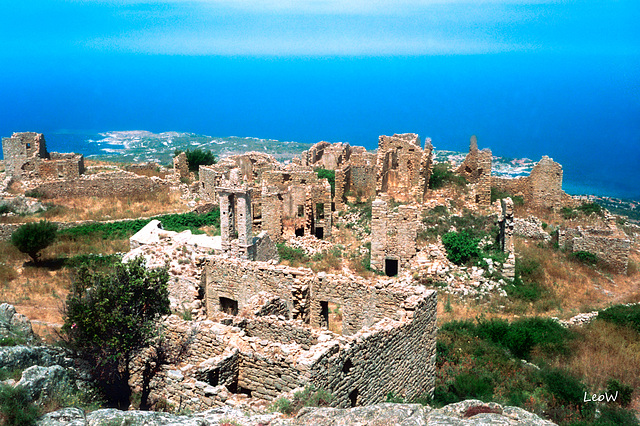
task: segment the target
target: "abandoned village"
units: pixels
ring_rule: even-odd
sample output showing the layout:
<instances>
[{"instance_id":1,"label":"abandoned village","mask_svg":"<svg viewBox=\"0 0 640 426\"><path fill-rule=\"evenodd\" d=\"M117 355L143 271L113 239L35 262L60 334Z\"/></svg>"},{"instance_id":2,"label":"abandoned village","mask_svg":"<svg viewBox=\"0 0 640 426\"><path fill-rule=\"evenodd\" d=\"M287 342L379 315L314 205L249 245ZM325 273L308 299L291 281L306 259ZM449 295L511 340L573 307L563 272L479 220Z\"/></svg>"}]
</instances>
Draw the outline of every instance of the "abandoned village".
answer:
<instances>
[{"instance_id":1,"label":"abandoned village","mask_svg":"<svg viewBox=\"0 0 640 426\"><path fill-rule=\"evenodd\" d=\"M186 154L180 153L162 178L145 172L163 169L156 163L134 164L89 174L82 154L48 152L43 134L17 133L3 139L4 171L1 191L5 200L22 197L15 192L37 194L42 200L69 197L103 197L144 193L177 192L198 213L220 209L219 236L166 230L156 217L131 237L123 262L142 255L148 268L169 266L169 299L174 312L188 312L188 316L173 314L163 319L164 336L176 349L166 364L156 365L152 347L142 351L134 360L129 384L134 391L144 391L151 407L160 403L196 411L222 406L263 406L308 385L324 389L333 395L332 407L347 408L384 402L390 393L409 401L426 394L433 395L436 384L436 350L438 303L439 288L444 286L448 294L471 298L505 293L504 286L516 277L516 237L555 245L568 252L592 252L613 276L628 274L634 241L620 227L615 216L607 213L587 226L579 224L560 226L550 234L541 220L532 215L518 217L518 205L549 212L578 208L583 201L562 191L563 167L545 155L535 165L528 176L509 178L492 175L492 151L479 148L475 136L471 138L469 152L461 163L448 166L451 173L467 182L459 189L435 188L429 184L437 167L431 142L411 133L380 136L376 152L346 143L319 142L285 165L266 153L249 152L220 159L216 164L200 167L198 173L190 172ZM495 244L502 254L499 261L488 260L484 268L452 263L441 237L419 244L419 235L429 231L427 219L444 210L483 216L497 229ZM279 249L286 244L317 258L345 242L336 240L355 210L369 201L370 221L364 226L356 220L348 226L367 261L365 274L344 263L328 272L282 261ZM7 221L0 223L0 239L8 240L21 223ZM59 223L58 230L78 226L78 222ZM319 176L318 169L330 171L335 180ZM508 195L496 199L495 192Z\"/></svg>"}]
</instances>

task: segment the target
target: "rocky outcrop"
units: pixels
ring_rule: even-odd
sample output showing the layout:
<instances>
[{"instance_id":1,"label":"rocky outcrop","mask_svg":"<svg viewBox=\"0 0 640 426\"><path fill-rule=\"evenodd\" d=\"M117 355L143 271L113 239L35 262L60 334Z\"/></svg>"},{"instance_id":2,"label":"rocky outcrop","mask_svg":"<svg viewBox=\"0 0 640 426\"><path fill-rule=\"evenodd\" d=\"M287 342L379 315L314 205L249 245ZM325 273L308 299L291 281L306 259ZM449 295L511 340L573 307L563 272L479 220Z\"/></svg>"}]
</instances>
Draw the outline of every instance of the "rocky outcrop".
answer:
<instances>
[{"instance_id":1,"label":"rocky outcrop","mask_svg":"<svg viewBox=\"0 0 640 426\"><path fill-rule=\"evenodd\" d=\"M17 313L14 306L3 302L0 306L0 339L7 341L11 340L15 343L30 343L38 339L33 332L31 323L26 316Z\"/></svg>"},{"instance_id":2,"label":"rocky outcrop","mask_svg":"<svg viewBox=\"0 0 640 426\"><path fill-rule=\"evenodd\" d=\"M53 395L58 390L62 388L74 387L73 383L76 376L75 370L71 368L65 368L59 365L54 365L49 367L37 366L33 366L28 368L23 372L20 380L15 386L21 386L26 389L29 396L33 401Z\"/></svg>"},{"instance_id":3,"label":"rocky outcrop","mask_svg":"<svg viewBox=\"0 0 640 426\"><path fill-rule=\"evenodd\" d=\"M34 365L45 366L59 365L66 366L71 366L73 362L69 355L64 349L60 348L44 346L21 346L16 346L0 347L0 366L9 370L16 369L23 369Z\"/></svg>"},{"instance_id":4,"label":"rocky outcrop","mask_svg":"<svg viewBox=\"0 0 640 426\"><path fill-rule=\"evenodd\" d=\"M511 425L545 426L554 424L520 408L514 407L504 407L495 403L486 403L476 400L468 400L437 409L417 404L402 404L384 403L347 409L325 408L303 408L296 417L288 419L278 413L266 414L251 414L228 407L222 407L186 416L173 415L164 413L135 411L120 411L112 409L104 409L85 414L77 408L68 408L47 414L38 422L38 426L60 426L64 425L89 426L108 424L130 424L186 426L223 425L254 426L259 425L282 426L301 426L305 425L324 426L344 425L353 426L386 425L422 426L435 425L456 425L467 426L495 424Z\"/></svg>"}]
</instances>

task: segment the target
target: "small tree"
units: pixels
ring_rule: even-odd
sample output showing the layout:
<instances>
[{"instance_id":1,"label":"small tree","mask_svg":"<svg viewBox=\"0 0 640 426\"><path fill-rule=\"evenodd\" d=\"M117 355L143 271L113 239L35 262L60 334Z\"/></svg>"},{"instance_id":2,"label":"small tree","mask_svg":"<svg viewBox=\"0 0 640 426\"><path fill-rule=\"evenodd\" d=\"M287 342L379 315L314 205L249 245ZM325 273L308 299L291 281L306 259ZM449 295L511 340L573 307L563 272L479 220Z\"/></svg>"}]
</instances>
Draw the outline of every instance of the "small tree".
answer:
<instances>
[{"instance_id":1,"label":"small tree","mask_svg":"<svg viewBox=\"0 0 640 426\"><path fill-rule=\"evenodd\" d=\"M157 335L156 321L161 315L170 314L167 283L169 278L167 269L147 270L143 258L139 257L126 264L118 264L112 272L106 274L93 272L84 267L79 270L71 291L67 299L65 311L65 322L62 328L62 335L67 344L82 358L89 362L93 367L92 375L98 385L103 391L105 397L115 406L122 408L128 407L131 393L128 384L130 374L129 366L135 352L148 344L150 340Z\"/></svg>"},{"instance_id":2,"label":"small tree","mask_svg":"<svg viewBox=\"0 0 640 426\"><path fill-rule=\"evenodd\" d=\"M32 258L34 262L38 261L40 251L52 244L56 240L57 225L45 220L28 223L20 227L12 234L11 239L12 244L18 248L22 252L27 254Z\"/></svg>"},{"instance_id":3,"label":"small tree","mask_svg":"<svg viewBox=\"0 0 640 426\"><path fill-rule=\"evenodd\" d=\"M216 163L216 158L212 151L208 150L204 150L200 148L196 148L194 149L188 149L184 151L187 157L188 166L190 172L199 172L199 165L211 165ZM176 155L180 154L182 151L177 149L174 153Z\"/></svg>"}]
</instances>

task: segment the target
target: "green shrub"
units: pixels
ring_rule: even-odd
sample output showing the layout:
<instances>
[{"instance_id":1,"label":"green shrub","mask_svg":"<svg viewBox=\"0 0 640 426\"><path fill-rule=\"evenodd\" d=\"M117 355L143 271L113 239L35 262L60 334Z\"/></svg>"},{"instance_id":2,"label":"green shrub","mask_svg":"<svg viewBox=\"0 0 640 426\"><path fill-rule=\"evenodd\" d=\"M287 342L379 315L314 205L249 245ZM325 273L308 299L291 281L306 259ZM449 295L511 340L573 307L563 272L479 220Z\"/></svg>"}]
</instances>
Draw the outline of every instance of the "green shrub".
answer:
<instances>
[{"instance_id":1,"label":"green shrub","mask_svg":"<svg viewBox=\"0 0 640 426\"><path fill-rule=\"evenodd\" d=\"M610 379L607 383L607 389L608 393L614 395L618 394L618 399L615 401L623 407L627 407L631 403L632 399L632 395L634 390L633 387L620 382L614 379Z\"/></svg>"},{"instance_id":2,"label":"green shrub","mask_svg":"<svg viewBox=\"0 0 640 426\"><path fill-rule=\"evenodd\" d=\"M569 258L578 262L590 265L594 265L598 263L598 257L594 254L587 251L577 251L570 254Z\"/></svg>"},{"instance_id":3,"label":"green shrub","mask_svg":"<svg viewBox=\"0 0 640 426\"><path fill-rule=\"evenodd\" d=\"M66 302L64 324L61 331L66 344L94 367L91 372L95 381L102 390L106 399L112 404L119 407L128 407L129 403L130 390L128 386L130 362L134 353L149 342L157 334L156 323L159 315L170 314L167 284L169 277L166 269L146 270L143 258L140 257L125 264L119 264L109 273L94 272L85 267L81 268L78 273Z\"/></svg>"},{"instance_id":4,"label":"green shrub","mask_svg":"<svg viewBox=\"0 0 640 426\"><path fill-rule=\"evenodd\" d=\"M586 388L582 382L563 370L559 369L543 369L541 372L541 376L550 393L562 404L570 404L576 406L580 406L584 404L584 395Z\"/></svg>"},{"instance_id":5,"label":"green shrub","mask_svg":"<svg viewBox=\"0 0 640 426\"><path fill-rule=\"evenodd\" d=\"M13 211L11 207L7 204L0 204L0 215L12 212Z\"/></svg>"},{"instance_id":6,"label":"green shrub","mask_svg":"<svg viewBox=\"0 0 640 426\"><path fill-rule=\"evenodd\" d=\"M29 197L41 199L46 197L47 196L43 193L35 189L32 190L29 190L24 193L25 197Z\"/></svg>"},{"instance_id":7,"label":"green shrub","mask_svg":"<svg viewBox=\"0 0 640 426\"><path fill-rule=\"evenodd\" d=\"M13 387L9 385L0 384L0 420L2 420L2 425L11 426L24 426L35 425L39 415L39 410L30 400L26 389L22 387Z\"/></svg>"},{"instance_id":8,"label":"green shrub","mask_svg":"<svg viewBox=\"0 0 640 426\"><path fill-rule=\"evenodd\" d=\"M305 251L299 248L290 247L284 243L278 243L276 244L279 256L281 260L286 260L293 263L301 263L309 261L309 257L306 255Z\"/></svg>"},{"instance_id":9,"label":"green shrub","mask_svg":"<svg viewBox=\"0 0 640 426\"><path fill-rule=\"evenodd\" d=\"M184 151L187 157L188 165L190 172L199 172L199 165L211 165L216 163L216 158L212 151L208 150L204 150L200 148L196 148L194 149L188 149ZM173 153L176 155L180 154L183 151L177 150Z\"/></svg>"},{"instance_id":10,"label":"green shrub","mask_svg":"<svg viewBox=\"0 0 640 426\"><path fill-rule=\"evenodd\" d=\"M594 213L599 216L603 216L604 214L603 208L598 204L593 202L586 202L588 203L584 203L577 207L577 210L581 212L586 215L588 215Z\"/></svg>"},{"instance_id":11,"label":"green shrub","mask_svg":"<svg viewBox=\"0 0 640 426\"><path fill-rule=\"evenodd\" d=\"M515 206L523 206L524 204L524 197L522 196L514 196L512 197L511 197Z\"/></svg>"},{"instance_id":12,"label":"green shrub","mask_svg":"<svg viewBox=\"0 0 640 426\"><path fill-rule=\"evenodd\" d=\"M466 179L463 177L458 175L451 170L451 165L448 163L439 163L434 165L430 179L428 185L429 189L439 189L450 184L465 187L467 183Z\"/></svg>"},{"instance_id":13,"label":"green shrub","mask_svg":"<svg viewBox=\"0 0 640 426\"><path fill-rule=\"evenodd\" d=\"M456 264L461 265L466 263L473 259L477 259L480 255L480 251L478 248L479 238L473 238L467 230L459 232L448 232L442 236L442 241L447 251L447 256L450 261Z\"/></svg>"},{"instance_id":14,"label":"green shrub","mask_svg":"<svg viewBox=\"0 0 640 426\"><path fill-rule=\"evenodd\" d=\"M331 187L331 193L332 197L335 196L335 171L322 168L317 168L319 169L315 169L315 171L319 179L327 179Z\"/></svg>"},{"instance_id":15,"label":"green shrub","mask_svg":"<svg viewBox=\"0 0 640 426\"><path fill-rule=\"evenodd\" d=\"M269 408L270 412L278 411L284 414L291 414L296 413L303 407L321 407L328 406L333 401L334 396L325 390L321 389L317 389L311 385L306 385L304 390L295 392L293 396L293 402L283 397L277 399Z\"/></svg>"},{"instance_id":16,"label":"green shrub","mask_svg":"<svg viewBox=\"0 0 640 426\"><path fill-rule=\"evenodd\" d=\"M629 327L640 333L640 305L633 305L629 306L621 305L617 305L598 312L597 319L609 322L618 325L618 326Z\"/></svg>"},{"instance_id":17,"label":"green shrub","mask_svg":"<svg viewBox=\"0 0 640 426\"><path fill-rule=\"evenodd\" d=\"M501 199L511 197L511 195L509 192L503 191L496 187L491 187L491 203L493 203L498 200Z\"/></svg>"},{"instance_id":18,"label":"green shrub","mask_svg":"<svg viewBox=\"0 0 640 426\"><path fill-rule=\"evenodd\" d=\"M284 414L289 415L293 413L294 409L292 402L288 399L284 397L280 397L273 402L268 408L268 412L279 412Z\"/></svg>"},{"instance_id":19,"label":"green shrub","mask_svg":"<svg viewBox=\"0 0 640 426\"><path fill-rule=\"evenodd\" d=\"M49 246L55 241L57 233L57 224L44 220L38 222L31 222L23 225L13 232L11 239L12 244L17 247L19 251L28 254L36 263L39 258L39 252Z\"/></svg>"},{"instance_id":20,"label":"green shrub","mask_svg":"<svg viewBox=\"0 0 640 426\"><path fill-rule=\"evenodd\" d=\"M615 406L605 405L600 408L601 413L600 417L591 422L591 426L638 426L640 423L634 411L623 409Z\"/></svg>"},{"instance_id":21,"label":"green shrub","mask_svg":"<svg viewBox=\"0 0 640 426\"><path fill-rule=\"evenodd\" d=\"M562 207L561 212L562 215L564 219L573 219L578 218L579 214L575 209L568 207Z\"/></svg>"}]
</instances>

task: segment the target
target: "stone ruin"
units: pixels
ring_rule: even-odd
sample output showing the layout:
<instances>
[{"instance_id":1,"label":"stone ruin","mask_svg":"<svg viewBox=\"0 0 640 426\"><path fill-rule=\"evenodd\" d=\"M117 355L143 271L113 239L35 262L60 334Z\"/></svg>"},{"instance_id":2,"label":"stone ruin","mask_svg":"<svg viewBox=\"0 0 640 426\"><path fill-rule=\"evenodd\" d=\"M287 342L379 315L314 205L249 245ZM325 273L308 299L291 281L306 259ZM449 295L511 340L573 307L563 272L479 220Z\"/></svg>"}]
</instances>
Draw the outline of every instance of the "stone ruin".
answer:
<instances>
[{"instance_id":1,"label":"stone ruin","mask_svg":"<svg viewBox=\"0 0 640 426\"><path fill-rule=\"evenodd\" d=\"M391 136L380 136L379 141L376 166L376 194L380 195L384 193L395 200L401 202L415 202L422 203L427 192L432 168L432 153L433 147L428 139L423 150L418 134L408 133L405 134L395 134Z\"/></svg>"},{"instance_id":2,"label":"stone ruin","mask_svg":"<svg viewBox=\"0 0 640 426\"><path fill-rule=\"evenodd\" d=\"M411 205L399 205L393 208L388 198L376 198L372 205L371 238L371 269L383 272L388 276L396 276L401 269L409 269L409 264L416 254L416 244L418 221L418 207Z\"/></svg>"},{"instance_id":3,"label":"stone ruin","mask_svg":"<svg viewBox=\"0 0 640 426\"><path fill-rule=\"evenodd\" d=\"M313 145L309 150L302 153L301 160L301 164L315 168L322 168L330 170L336 170L341 166L348 162L352 153L353 149L348 143L343 143L341 142L332 144L328 142L322 141Z\"/></svg>"},{"instance_id":4,"label":"stone ruin","mask_svg":"<svg viewBox=\"0 0 640 426\"><path fill-rule=\"evenodd\" d=\"M16 180L24 180L41 179L45 180L54 179L75 179L84 173L84 158L82 154L48 152L43 134L31 132L15 133L9 138L2 138L2 145L6 174Z\"/></svg>"},{"instance_id":5,"label":"stone ruin","mask_svg":"<svg viewBox=\"0 0 640 426\"><path fill-rule=\"evenodd\" d=\"M183 180L190 179L191 175L189 171L189 166L186 153L185 152L181 152L173 158L174 175L174 179L179 181Z\"/></svg>"},{"instance_id":6,"label":"stone ruin","mask_svg":"<svg viewBox=\"0 0 640 426\"><path fill-rule=\"evenodd\" d=\"M529 176L513 178L497 177L495 176L491 178L491 185L502 191L507 192L515 196L522 196L527 204L533 206L542 208L559 209L565 206L575 206L578 202L562 190L562 166L547 156L543 156L541 160L534 166Z\"/></svg>"},{"instance_id":7,"label":"stone ruin","mask_svg":"<svg viewBox=\"0 0 640 426\"><path fill-rule=\"evenodd\" d=\"M262 228L277 241L282 241L294 236L314 235L320 239L329 239L331 235L333 220L331 187L326 179L319 179L314 171L301 169L303 170L276 170L264 172L262 176L262 201L261 210Z\"/></svg>"},{"instance_id":8,"label":"stone ruin","mask_svg":"<svg viewBox=\"0 0 640 426\"><path fill-rule=\"evenodd\" d=\"M610 268L612 272L619 274L626 274L628 270L629 256L631 248L631 241L623 231L618 229L612 216L609 216L609 225L605 228L586 227L568 228L560 228L557 235L559 247L571 252L585 251L596 255L598 259Z\"/></svg>"},{"instance_id":9,"label":"stone ruin","mask_svg":"<svg viewBox=\"0 0 640 426\"><path fill-rule=\"evenodd\" d=\"M491 203L491 181L492 159L492 154L490 149L486 148L482 150L478 149L477 139L474 134L470 140L470 145L469 152L462 163L455 172L464 177L468 182L475 185L475 203L481 206L489 206Z\"/></svg>"},{"instance_id":10,"label":"stone ruin","mask_svg":"<svg viewBox=\"0 0 640 426\"><path fill-rule=\"evenodd\" d=\"M173 344L173 350L166 350L170 364L156 365L152 348L146 351L133 362L130 384L137 390L145 389L152 404L161 402L184 409L197 410L226 405L237 406L259 400L270 402L285 393L310 384L328 391L335 396L332 405L339 407L359 406L384 401L390 391L408 399L434 392L435 376L436 291L391 279L373 281L350 275L316 274L307 269L215 256L209 256L202 276L208 320L194 323L171 316L163 323L165 342Z\"/></svg>"},{"instance_id":11,"label":"stone ruin","mask_svg":"<svg viewBox=\"0 0 640 426\"><path fill-rule=\"evenodd\" d=\"M506 277L511 279L515 278L515 261L514 228L515 226L514 221L513 202L511 198L500 199L501 205L501 215L499 219L499 224L500 230L499 239L502 251L508 255L507 259L502 268L502 274Z\"/></svg>"}]
</instances>

